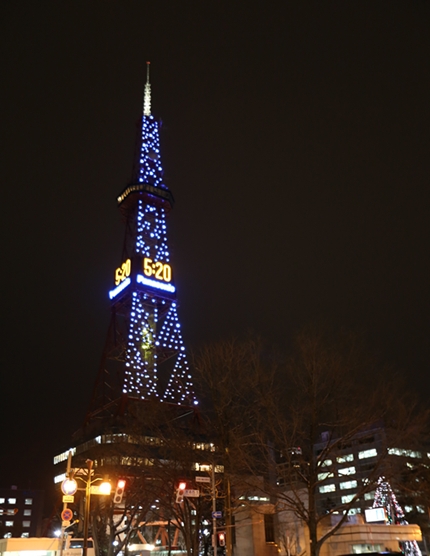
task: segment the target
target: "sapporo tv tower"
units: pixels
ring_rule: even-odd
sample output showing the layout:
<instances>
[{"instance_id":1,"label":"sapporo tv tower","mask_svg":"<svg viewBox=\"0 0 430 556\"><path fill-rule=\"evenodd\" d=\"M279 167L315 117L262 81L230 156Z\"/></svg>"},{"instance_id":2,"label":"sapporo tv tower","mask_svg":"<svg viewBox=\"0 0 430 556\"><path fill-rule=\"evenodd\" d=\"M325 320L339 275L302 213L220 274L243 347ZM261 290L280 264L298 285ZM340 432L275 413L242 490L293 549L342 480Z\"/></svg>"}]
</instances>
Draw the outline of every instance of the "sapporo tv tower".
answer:
<instances>
[{"instance_id":1,"label":"sapporo tv tower","mask_svg":"<svg viewBox=\"0 0 430 556\"><path fill-rule=\"evenodd\" d=\"M151 91L148 61L147 66L147 80L145 85L140 147L132 183L125 188L117 198L118 205L125 222L125 236L121 263L114 273L114 282L109 294L112 305L112 312L108 335L89 411L86 420L87 424L119 414L130 399L146 400L153 399L179 406L193 406L197 404L178 317L174 273L171 265L168 243L166 218L173 205L173 196L164 182L159 143L159 123L151 113Z\"/></svg>"}]
</instances>

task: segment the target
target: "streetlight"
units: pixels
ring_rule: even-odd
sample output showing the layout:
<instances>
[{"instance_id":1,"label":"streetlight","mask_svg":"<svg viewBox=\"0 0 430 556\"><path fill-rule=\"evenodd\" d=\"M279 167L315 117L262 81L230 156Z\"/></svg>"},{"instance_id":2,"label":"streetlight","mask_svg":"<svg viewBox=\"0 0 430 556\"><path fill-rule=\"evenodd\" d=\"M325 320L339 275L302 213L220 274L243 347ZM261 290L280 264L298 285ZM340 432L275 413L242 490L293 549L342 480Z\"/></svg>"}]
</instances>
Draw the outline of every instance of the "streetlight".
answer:
<instances>
[{"instance_id":1,"label":"streetlight","mask_svg":"<svg viewBox=\"0 0 430 556\"><path fill-rule=\"evenodd\" d=\"M87 474L85 490L85 498L84 519L83 542L83 552L82 556L87 556L88 544L89 519L90 517L90 508L91 494L98 494L105 495L110 494L111 486L109 482L105 481L98 486L96 491L93 485L96 481L101 481L101 478L95 478L92 482L91 478L91 474L93 466L93 460L88 459L86 460L87 468Z\"/></svg>"},{"instance_id":2,"label":"streetlight","mask_svg":"<svg viewBox=\"0 0 430 556\"><path fill-rule=\"evenodd\" d=\"M89 523L90 509L91 485L91 473L93 464L93 460L87 459L86 462L88 471L87 473L87 477L85 495L84 521L83 540L83 556L87 556L88 540Z\"/></svg>"}]
</instances>

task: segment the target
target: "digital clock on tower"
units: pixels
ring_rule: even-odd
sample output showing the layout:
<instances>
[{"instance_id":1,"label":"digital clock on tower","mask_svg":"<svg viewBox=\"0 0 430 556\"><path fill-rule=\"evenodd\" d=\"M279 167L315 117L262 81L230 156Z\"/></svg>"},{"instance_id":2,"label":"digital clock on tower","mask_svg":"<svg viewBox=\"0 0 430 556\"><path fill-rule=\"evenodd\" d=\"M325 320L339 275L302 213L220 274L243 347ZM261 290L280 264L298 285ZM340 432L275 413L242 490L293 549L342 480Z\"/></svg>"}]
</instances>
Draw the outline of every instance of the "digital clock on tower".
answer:
<instances>
[{"instance_id":1,"label":"digital clock on tower","mask_svg":"<svg viewBox=\"0 0 430 556\"><path fill-rule=\"evenodd\" d=\"M148 277L154 278L161 281L169 283L172 279L172 275L171 266L168 264L160 261L154 262L152 259L144 257L143 262L143 270L144 274Z\"/></svg>"}]
</instances>

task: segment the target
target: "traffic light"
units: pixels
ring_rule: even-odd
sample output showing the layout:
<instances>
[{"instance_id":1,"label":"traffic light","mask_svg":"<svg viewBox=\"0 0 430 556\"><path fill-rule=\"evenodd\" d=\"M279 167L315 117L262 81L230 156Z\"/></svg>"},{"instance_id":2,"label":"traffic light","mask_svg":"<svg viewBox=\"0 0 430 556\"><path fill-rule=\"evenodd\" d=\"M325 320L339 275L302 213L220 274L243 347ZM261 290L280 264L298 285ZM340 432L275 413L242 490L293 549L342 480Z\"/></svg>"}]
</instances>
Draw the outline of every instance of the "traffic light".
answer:
<instances>
[{"instance_id":1,"label":"traffic light","mask_svg":"<svg viewBox=\"0 0 430 556\"><path fill-rule=\"evenodd\" d=\"M126 482L125 480L121 479L119 479L117 483L117 484L113 500L114 504L120 504L122 500L124 493Z\"/></svg>"},{"instance_id":2,"label":"traffic light","mask_svg":"<svg viewBox=\"0 0 430 556\"><path fill-rule=\"evenodd\" d=\"M224 547L226 543L226 537L225 532L219 532L218 535L219 546Z\"/></svg>"},{"instance_id":3,"label":"traffic light","mask_svg":"<svg viewBox=\"0 0 430 556\"><path fill-rule=\"evenodd\" d=\"M184 497L184 493L186 488L186 482L182 481L178 484L178 486L176 492L176 503L182 503Z\"/></svg>"}]
</instances>

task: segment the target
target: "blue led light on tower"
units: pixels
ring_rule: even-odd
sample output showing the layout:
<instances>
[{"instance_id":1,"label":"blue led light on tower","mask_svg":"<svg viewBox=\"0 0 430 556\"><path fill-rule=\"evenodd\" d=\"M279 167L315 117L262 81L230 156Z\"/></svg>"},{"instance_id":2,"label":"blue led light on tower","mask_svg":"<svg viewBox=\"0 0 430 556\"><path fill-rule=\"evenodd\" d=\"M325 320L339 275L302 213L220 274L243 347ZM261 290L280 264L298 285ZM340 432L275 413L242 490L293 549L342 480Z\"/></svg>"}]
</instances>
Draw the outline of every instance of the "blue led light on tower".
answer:
<instances>
[{"instance_id":1,"label":"blue led light on tower","mask_svg":"<svg viewBox=\"0 0 430 556\"><path fill-rule=\"evenodd\" d=\"M122 366L122 370L117 367L116 376L121 376L119 389L122 395L143 400L156 399L162 402L180 405L197 405L177 311L176 290L169 252L166 220L173 203L173 196L163 180L163 171L160 154L159 123L151 113L149 66L145 88L140 147L133 182L126 187L117 199L119 208L126 221L126 231L123 254L120 266L115 270L115 284L109 293L112 304L112 321L110 329L111 339L107 351L107 358ZM109 371L107 363L101 371L99 382L103 388Z\"/></svg>"},{"instance_id":2,"label":"blue led light on tower","mask_svg":"<svg viewBox=\"0 0 430 556\"><path fill-rule=\"evenodd\" d=\"M139 182L144 183L148 183L157 187L166 187L162 182L162 170L160 157L159 140L159 134L158 123L152 115L144 115L142 126L142 135L145 139L142 143L139 164L140 162Z\"/></svg>"}]
</instances>

